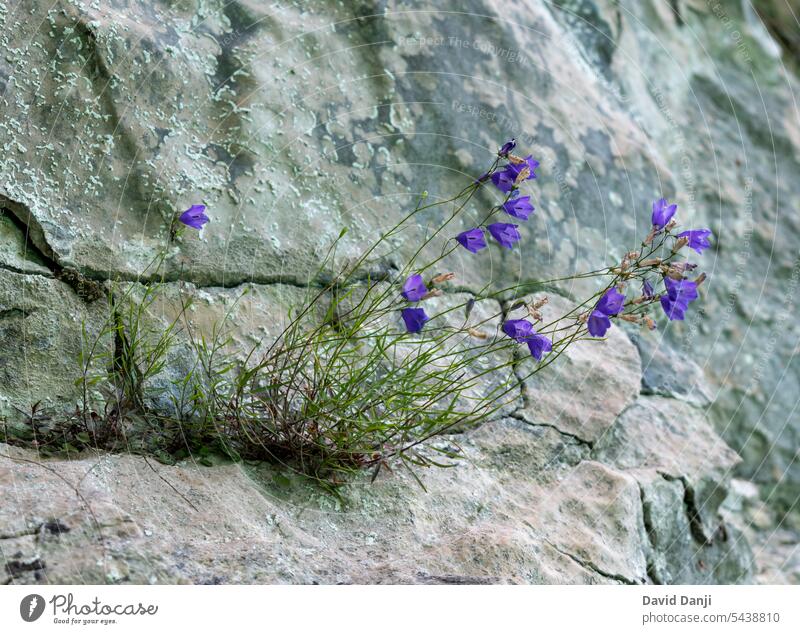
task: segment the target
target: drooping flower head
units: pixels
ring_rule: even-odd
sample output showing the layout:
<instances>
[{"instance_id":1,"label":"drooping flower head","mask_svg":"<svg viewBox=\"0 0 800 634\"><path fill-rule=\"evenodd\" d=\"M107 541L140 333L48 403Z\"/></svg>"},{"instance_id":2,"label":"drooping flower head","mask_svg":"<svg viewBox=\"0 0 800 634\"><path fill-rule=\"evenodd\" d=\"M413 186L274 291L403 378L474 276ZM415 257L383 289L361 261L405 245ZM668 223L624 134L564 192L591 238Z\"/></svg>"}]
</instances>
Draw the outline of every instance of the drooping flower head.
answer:
<instances>
[{"instance_id":1,"label":"drooping flower head","mask_svg":"<svg viewBox=\"0 0 800 634\"><path fill-rule=\"evenodd\" d=\"M504 322L502 329L505 334L516 341L522 343L526 341L528 337L534 333L533 325L525 319L511 319Z\"/></svg>"},{"instance_id":2,"label":"drooping flower head","mask_svg":"<svg viewBox=\"0 0 800 634\"><path fill-rule=\"evenodd\" d=\"M516 140L517 139L513 138L508 141L504 143L498 151L498 156L505 158L516 146Z\"/></svg>"},{"instance_id":3,"label":"drooping flower head","mask_svg":"<svg viewBox=\"0 0 800 634\"><path fill-rule=\"evenodd\" d=\"M513 198L503 204L504 211L513 217L526 221L535 209L530 203L530 196L521 196L523 197Z\"/></svg>"},{"instance_id":4,"label":"drooping flower head","mask_svg":"<svg viewBox=\"0 0 800 634\"><path fill-rule=\"evenodd\" d=\"M536 360L541 361L544 352L552 351L552 341L544 335L537 333L535 333L527 338L526 342L531 354Z\"/></svg>"},{"instance_id":5,"label":"drooping flower head","mask_svg":"<svg viewBox=\"0 0 800 634\"><path fill-rule=\"evenodd\" d=\"M687 238L689 248L693 249L699 254L705 249L711 247L709 239L713 234L710 229L705 228L703 229L687 230L677 235L678 238Z\"/></svg>"},{"instance_id":6,"label":"drooping flower head","mask_svg":"<svg viewBox=\"0 0 800 634\"><path fill-rule=\"evenodd\" d=\"M402 296L407 300L411 302L417 302L421 300L428 291L424 283L422 276L418 274L413 274L407 278L403 285Z\"/></svg>"},{"instance_id":7,"label":"drooping flower head","mask_svg":"<svg viewBox=\"0 0 800 634\"><path fill-rule=\"evenodd\" d=\"M616 315L621 312L624 304L625 295L617 291L618 290L612 286L601 298L596 305L594 310L610 317Z\"/></svg>"},{"instance_id":8,"label":"drooping flower head","mask_svg":"<svg viewBox=\"0 0 800 634\"><path fill-rule=\"evenodd\" d=\"M647 299L654 299L654 288L651 282L645 279L642 284L642 295Z\"/></svg>"},{"instance_id":9,"label":"drooping flower head","mask_svg":"<svg viewBox=\"0 0 800 634\"><path fill-rule=\"evenodd\" d=\"M593 310L588 319L587 324L589 332L593 337L603 337L607 331L611 326L611 322L608 316L598 310Z\"/></svg>"},{"instance_id":10,"label":"drooping flower head","mask_svg":"<svg viewBox=\"0 0 800 634\"><path fill-rule=\"evenodd\" d=\"M193 205L179 216L179 221L184 224L195 229L199 230L211 219L205 214L206 206L204 205Z\"/></svg>"},{"instance_id":11,"label":"drooping flower head","mask_svg":"<svg viewBox=\"0 0 800 634\"><path fill-rule=\"evenodd\" d=\"M407 330L410 333L417 333L421 331L424 325L429 319L423 308L406 308L401 311L401 315Z\"/></svg>"},{"instance_id":12,"label":"drooping flower head","mask_svg":"<svg viewBox=\"0 0 800 634\"><path fill-rule=\"evenodd\" d=\"M479 228L473 228L461 233L456 236L456 240L466 249L472 253L475 253L487 247L487 245L483 231Z\"/></svg>"},{"instance_id":13,"label":"drooping flower head","mask_svg":"<svg viewBox=\"0 0 800 634\"><path fill-rule=\"evenodd\" d=\"M670 221L676 212L677 208L677 204L669 205L666 199L662 198L653 203L652 208L652 225L660 229L664 228Z\"/></svg>"},{"instance_id":14,"label":"drooping flower head","mask_svg":"<svg viewBox=\"0 0 800 634\"><path fill-rule=\"evenodd\" d=\"M517 229L518 225L507 223L494 223L488 225L487 228L492 237L504 248L511 249L515 243L521 240L521 236Z\"/></svg>"},{"instance_id":15,"label":"drooping flower head","mask_svg":"<svg viewBox=\"0 0 800 634\"><path fill-rule=\"evenodd\" d=\"M698 298L697 284L693 281L689 280L674 280L668 277L663 279L668 293L662 296L660 300L663 309L665 313L670 320L683 320L685 317L685 312L688 308L688 304Z\"/></svg>"}]
</instances>

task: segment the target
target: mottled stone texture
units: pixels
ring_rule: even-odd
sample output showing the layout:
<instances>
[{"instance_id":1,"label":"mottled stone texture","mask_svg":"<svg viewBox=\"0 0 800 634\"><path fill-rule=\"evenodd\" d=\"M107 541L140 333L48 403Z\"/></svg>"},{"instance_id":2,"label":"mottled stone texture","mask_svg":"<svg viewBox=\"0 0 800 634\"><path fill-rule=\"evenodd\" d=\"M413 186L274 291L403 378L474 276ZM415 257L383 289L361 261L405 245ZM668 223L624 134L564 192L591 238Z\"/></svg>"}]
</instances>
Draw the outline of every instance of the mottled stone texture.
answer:
<instances>
[{"instance_id":1,"label":"mottled stone texture","mask_svg":"<svg viewBox=\"0 0 800 634\"><path fill-rule=\"evenodd\" d=\"M503 419L443 442L465 442L471 460L453 470L424 473L427 495L401 473L352 488L345 508L300 485L275 488L268 467L158 467L198 511L134 456L99 456L48 465L80 488L83 499L44 468L0 458L1 494L0 551L12 580L86 581L629 582L796 581L796 559L781 559L771 527L780 526L780 544L797 543L800 433L797 305L800 288L800 120L797 109L797 35L783 24L780 2L755 2L757 12L737 0L520 0L472 0L449 12L429 2L310 2L106 0L99 2L0 2L0 414L16 420L38 400L51 409L74 407L81 330L103 326L109 280L149 281L149 264L167 242L171 215L195 202L207 203L212 221L200 234L189 232L169 247L166 262L167 293L155 317L173 315L181 291L195 295L194 324L205 328L247 288L250 292L236 309L234 340L243 347L273 335L343 226L349 229L336 253L348 259L401 217L424 189L432 200L456 192L484 169L500 142L513 135L543 163L532 191L537 213L524 227L520 248L449 257L460 299L481 288L563 276L615 262L647 233L651 199L663 195L676 200L685 227L710 226L717 238L700 260L710 277L686 321L648 333L615 328L606 343L582 343L541 374L521 382L519 400ZM447 211L431 212L376 254L383 271L400 265ZM494 198L487 191L446 234L475 222ZM585 281L555 285L563 297L577 297L597 287ZM167 371L178 374L186 359L177 354ZM726 499L732 475L739 487Z\"/></svg>"}]
</instances>

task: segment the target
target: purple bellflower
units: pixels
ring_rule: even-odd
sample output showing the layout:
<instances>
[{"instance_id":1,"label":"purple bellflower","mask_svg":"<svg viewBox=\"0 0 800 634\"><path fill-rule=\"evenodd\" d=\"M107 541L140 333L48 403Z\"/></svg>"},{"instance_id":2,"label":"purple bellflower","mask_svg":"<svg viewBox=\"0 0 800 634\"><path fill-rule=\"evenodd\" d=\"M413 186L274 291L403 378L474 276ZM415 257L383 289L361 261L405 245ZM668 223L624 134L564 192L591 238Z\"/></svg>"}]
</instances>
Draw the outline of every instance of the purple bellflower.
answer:
<instances>
[{"instance_id":1,"label":"purple bellflower","mask_svg":"<svg viewBox=\"0 0 800 634\"><path fill-rule=\"evenodd\" d=\"M699 254L705 249L711 247L709 239L712 235L711 229L703 228L705 229L698 229L685 231L677 235L678 238L684 237L688 239L688 244L689 248L693 249Z\"/></svg>"},{"instance_id":2,"label":"purple bellflower","mask_svg":"<svg viewBox=\"0 0 800 634\"><path fill-rule=\"evenodd\" d=\"M503 169L495 172L491 175L491 179L494 185L501 191L505 193L510 192L515 186L516 177L518 172L508 169L512 166L508 165Z\"/></svg>"},{"instance_id":3,"label":"purple bellflower","mask_svg":"<svg viewBox=\"0 0 800 634\"><path fill-rule=\"evenodd\" d=\"M424 283L422 276L418 274L413 274L407 278L403 285L402 296L407 300L411 302L417 302L421 300L428 291Z\"/></svg>"},{"instance_id":4,"label":"purple bellflower","mask_svg":"<svg viewBox=\"0 0 800 634\"><path fill-rule=\"evenodd\" d=\"M524 221L528 219L535 209L530 203L530 196L521 196L523 197L513 198L504 203L503 207L506 213L514 217Z\"/></svg>"},{"instance_id":5,"label":"purple bellflower","mask_svg":"<svg viewBox=\"0 0 800 634\"><path fill-rule=\"evenodd\" d=\"M588 330L593 337L603 337L611 325L610 317L616 315L622 311L624 305L625 295L617 291L618 290L612 286L597 303L589 317L587 322Z\"/></svg>"},{"instance_id":6,"label":"purple bellflower","mask_svg":"<svg viewBox=\"0 0 800 634\"><path fill-rule=\"evenodd\" d=\"M649 280L644 280L642 284L642 295L647 299L654 299L654 288L652 284Z\"/></svg>"},{"instance_id":7,"label":"purple bellflower","mask_svg":"<svg viewBox=\"0 0 800 634\"><path fill-rule=\"evenodd\" d=\"M596 305L594 310L598 311L607 316L613 316L621 312L624 304L625 296L624 294L618 292L616 288L612 287L606 292Z\"/></svg>"},{"instance_id":8,"label":"purple bellflower","mask_svg":"<svg viewBox=\"0 0 800 634\"><path fill-rule=\"evenodd\" d=\"M523 343L535 332L531 323L523 319L511 319L504 322L502 329L505 334L519 343Z\"/></svg>"},{"instance_id":9,"label":"purple bellflower","mask_svg":"<svg viewBox=\"0 0 800 634\"><path fill-rule=\"evenodd\" d=\"M597 310L593 310L588 319L587 324L590 335L594 337L603 337L607 331L611 326L611 322L608 316Z\"/></svg>"},{"instance_id":10,"label":"purple bellflower","mask_svg":"<svg viewBox=\"0 0 800 634\"><path fill-rule=\"evenodd\" d=\"M543 353L552 350L552 341L544 335L537 333L535 333L526 340L530 353L537 361L541 361Z\"/></svg>"},{"instance_id":11,"label":"purple bellflower","mask_svg":"<svg viewBox=\"0 0 800 634\"><path fill-rule=\"evenodd\" d=\"M479 228L473 228L459 234L456 238L457 242L470 252L475 253L487 247L487 245L483 231Z\"/></svg>"},{"instance_id":12,"label":"purple bellflower","mask_svg":"<svg viewBox=\"0 0 800 634\"><path fill-rule=\"evenodd\" d=\"M488 225L487 228L489 232L498 243L505 248L509 249L513 248L513 244L521 240L521 236L517 229L518 225L506 223L494 223Z\"/></svg>"},{"instance_id":13,"label":"purple bellflower","mask_svg":"<svg viewBox=\"0 0 800 634\"><path fill-rule=\"evenodd\" d=\"M652 224L659 229L663 229L670 221L676 212L677 208L677 204L669 205L666 199L662 198L653 203L652 208Z\"/></svg>"},{"instance_id":14,"label":"purple bellflower","mask_svg":"<svg viewBox=\"0 0 800 634\"><path fill-rule=\"evenodd\" d=\"M406 308L401 311L401 315L407 330L410 333L419 333L422 329L424 325L429 319L423 308Z\"/></svg>"},{"instance_id":15,"label":"purple bellflower","mask_svg":"<svg viewBox=\"0 0 800 634\"><path fill-rule=\"evenodd\" d=\"M498 151L498 156L505 158L516 146L516 139L512 138L504 144Z\"/></svg>"},{"instance_id":16,"label":"purple bellflower","mask_svg":"<svg viewBox=\"0 0 800 634\"><path fill-rule=\"evenodd\" d=\"M195 229L199 230L211 219L205 214L206 206L204 205L193 205L179 216L179 221L184 224Z\"/></svg>"},{"instance_id":17,"label":"purple bellflower","mask_svg":"<svg viewBox=\"0 0 800 634\"><path fill-rule=\"evenodd\" d=\"M685 312L688 308L688 304L698 298L697 286L695 282L690 280L674 280L665 277L664 282L667 290L667 294L662 296L660 300L665 313L670 320L683 320L685 317Z\"/></svg>"}]
</instances>

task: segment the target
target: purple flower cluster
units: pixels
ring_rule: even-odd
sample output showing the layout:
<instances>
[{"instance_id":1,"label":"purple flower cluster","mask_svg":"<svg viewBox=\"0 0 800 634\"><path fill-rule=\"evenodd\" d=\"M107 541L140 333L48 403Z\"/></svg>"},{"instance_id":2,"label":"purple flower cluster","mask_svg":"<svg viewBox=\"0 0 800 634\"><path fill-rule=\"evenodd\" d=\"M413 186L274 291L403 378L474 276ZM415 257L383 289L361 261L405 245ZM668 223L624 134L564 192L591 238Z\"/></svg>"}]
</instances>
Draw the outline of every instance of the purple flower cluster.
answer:
<instances>
[{"instance_id":1,"label":"purple flower cluster","mask_svg":"<svg viewBox=\"0 0 800 634\"><path fill-rule=\"evenodd\" d=\"M547 337L535 331L533 324L523 319L511 319L504 322L502 328L503 332L508 336L519 343L523 343L527 344L531 355L540 362L544 352L552 351L552 341Z\"/></svg>"},{"instance_id":2,"label":"purple flower cluster","mask_svg":"<svg viewBox=\"0 0 800 634\"><path fill-rule=\"evenodd\" d=\"M500 191L511 194L501 207L511 217L525 221L534 213L535 209L530 202L530 196L518 196L517 186L523 171L527 170L521 181L536 178L535 169L541 164L529 155L524 160L512 156L512 160L500 170L481 176L476 182L481 183L490 176L493 183ZM493 239L501 246L510 249L522 239L516 224L498 222L489 224L485 228ZM456 241L471 253L475 253L487 247L486 239L483 227L476 227L456 235ZM507 158L516 145L516 139L510 139L498 151L498 157Z\"/></svg>"},{"instance_id":3,"label":"purple flower cluster","mask_svg":"<svg viewBox=\"0 0 800 634\"><path fill-rule=\"evenodd\" d=\"M411 274L405 281L402 288L401 295L408 301L414 303L421 301L424 298L428 291L421 275L417 274ZM401 312L401 316L409 333L417 333L421 331L424 325L429 319L424 310L418 307L406 307Z\"/></svg>"},{"instance_id":4,"label":"purple flower cluster","mask_svg":"<svg viewBox=\"0 0 800 634\"><path fill-rule=\"evenodd\" d=\"M705 276L701 275L696 281L686 280L685 275L696 268L696 264L685 262L665 264L661 259L657 258L648 265L660 271L663 278L665 293L657 295L652 281L645 278L642 282L642 297L631 303L638 304L650 303L658 299L668 320L683 320L690 303L699 297L697 287ZM623 313L626 298L616 287L607 290L591 311L586 319L588 331L594 337L603 337L611 325L611 318ZM653 228L644 244L649 244L654 237L663 232L668 236L675 224L673 220L677 210L677 204L670 204L662 198L653 202L651 219ZM672 248L672 254L676 254L681 247L686 246L700 253L711 246L710 239L713 233L708 229L691 229L675 235L676 241ZM622 319L647 324L651 328L655 328L655 322L647 316L635 312L628 315L622 315ZM626 257L620 270L624 270L632 261Z\"/></svg>"}]
</instances>

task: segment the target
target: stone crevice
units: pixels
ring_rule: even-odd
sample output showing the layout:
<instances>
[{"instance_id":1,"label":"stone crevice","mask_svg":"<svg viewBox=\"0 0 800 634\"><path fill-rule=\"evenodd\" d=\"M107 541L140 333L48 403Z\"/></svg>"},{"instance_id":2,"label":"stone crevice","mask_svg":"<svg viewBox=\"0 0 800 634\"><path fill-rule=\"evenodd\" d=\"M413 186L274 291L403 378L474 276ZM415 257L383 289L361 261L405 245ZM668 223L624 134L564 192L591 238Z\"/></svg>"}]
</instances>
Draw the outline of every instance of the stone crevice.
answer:
<instances>
[{"instance_id":1,"label":"stone crevice","mask_svg":"<svg viewBox=\"0 0 800 634\"><path fill-rule=\"evenodd\" d=\"M657 550L655 534L655 527L652 520L650 503L646 499L646 495L643 487L639 484L638 486L641 500L643 522L650 548L645 554L647 575L653 584L660 585L664 583L659 574L655 564L655 554Z\"/></svg>"},{"instance_id":2,"label":"stone crevice","mask_svg":"<svg viewBox=\"0 0 800 634\"><path fill-rule=\"evenodd\" d=\"M713 539L706 536L695 497L694 489L690 484L684 475L677 476L659 471L659 475L666 480L670 482L680 482L684 490L684 497L683 499L686 513L693 539L702 545L706 546L712 544Z\"/></svg>"},{"instance_id":3,"label":"stone crevice","mask_svg":"<svg viewBox=\"0 0 800 634\"><path fill-rule=\"evenodd\" d=\"M626 585L641 585L636 581L632 580L620 574L608 572L603 570L589 560L583 559L573 554L558 547L549 540L545 540L552 547L561 554L569 558L582 567L595 573L605 578L616 581Z\"/></svg>"}]
</instances>

